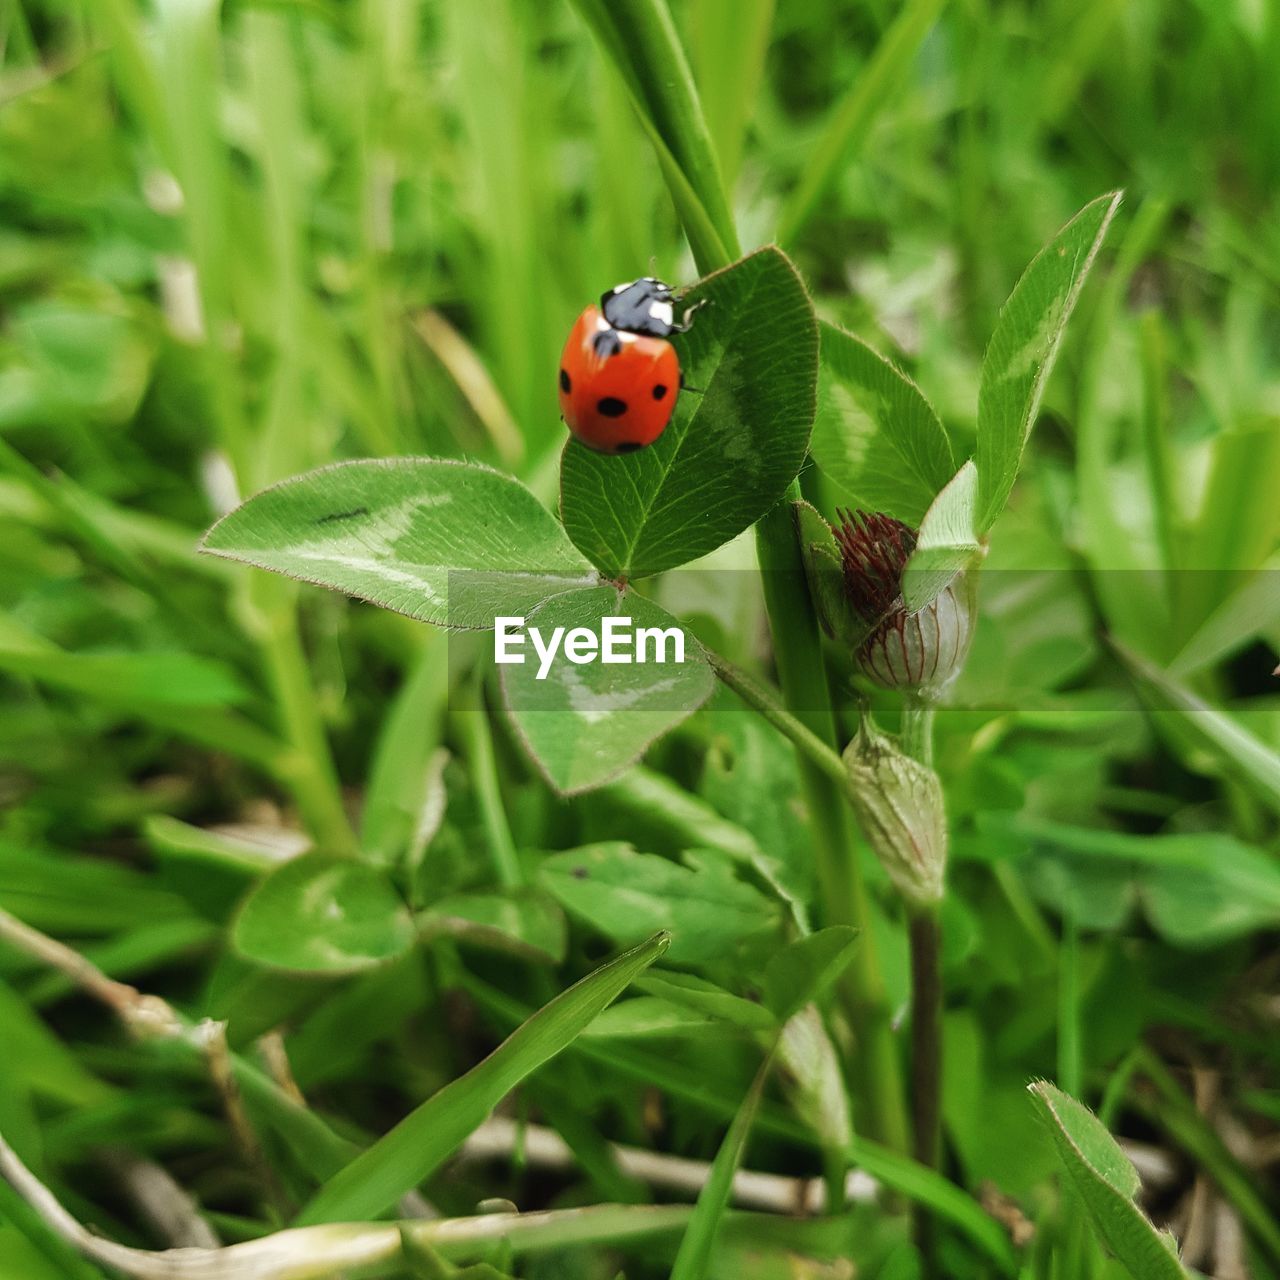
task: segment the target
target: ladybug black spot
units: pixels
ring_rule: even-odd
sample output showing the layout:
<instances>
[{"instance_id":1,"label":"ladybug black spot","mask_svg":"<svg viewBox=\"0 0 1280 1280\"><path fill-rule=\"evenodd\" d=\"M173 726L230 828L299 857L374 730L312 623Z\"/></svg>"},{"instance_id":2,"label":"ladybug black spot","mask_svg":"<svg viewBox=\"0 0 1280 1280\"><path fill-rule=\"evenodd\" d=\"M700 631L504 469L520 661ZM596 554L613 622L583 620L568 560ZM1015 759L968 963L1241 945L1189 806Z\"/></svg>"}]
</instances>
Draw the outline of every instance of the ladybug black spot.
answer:
<instances>
[{"instance_id":1,"label":"ladybug black spot","mask_svg":"<svg viewBox=\"0 0 1280 1280\"><path fill-rule=\"evenodd\" d=\"M565 369L561 368L559 372L559 384L562 392L568 394L571 390L571 380L569 375Z\"/></svg>"},{"instance_id":2,"label":"ladybug black spot","mask_svg":"<svg viewBox=\"0 0 1280 1280\"><path fill-rule=\"evenodd\" d=\"M652 396L655 401L661 401L667 393L668 388L663 384L656 384L652 390Z\"/></svg>"},{"instance_id":3,"label":"ladybug black spot","mask_svg":"<svg viewBox=\"0 0 1280 1280\"><path fill-rule=\"evenodd\" d=\"M596 407L598 413L608 418L617 418L626 414L628 406L625 401L615 397L605 397L598 400Z\"/></svg>"}]
</instances>

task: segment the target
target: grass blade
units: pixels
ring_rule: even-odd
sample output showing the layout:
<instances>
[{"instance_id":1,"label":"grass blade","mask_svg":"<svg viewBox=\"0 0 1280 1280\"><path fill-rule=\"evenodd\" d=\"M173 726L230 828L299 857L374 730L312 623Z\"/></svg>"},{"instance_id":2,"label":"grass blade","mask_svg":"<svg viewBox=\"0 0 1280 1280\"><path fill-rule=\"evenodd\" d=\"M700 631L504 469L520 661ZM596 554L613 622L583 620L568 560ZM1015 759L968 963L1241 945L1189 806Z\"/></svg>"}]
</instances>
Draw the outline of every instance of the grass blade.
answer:
<instances>
[{"instance_id":1,"label":"grass blade","mask_svg":"<svg viewBox=\"0 0 1280 1280\"><path fill-rule=\"evenodd\" d=\"M1280 813L1280 755L1225 712L1208 704L1184 685L1142 656L1128 649L1113 638L1111 644L1140 685L1149 693L1155 693L1157 705L1151 710L1158 722L1162 711L1171 710L1213 748L1230 768L1244 777L1259 795L1274 810Z\"/></svg>"},{"instance_id":2,"label":"grass blade","mask_svg":"<svg viewBox=\"0 0 1280 1280\"><path fill-rule=\"evenodd\" d=\"M692 11L691 18L696 76L710 132L714 140L726 187L730 191L739 171L746 130L759 97L774 17L775 0L702 0Z\"/></svg>"},{"instance_id":3,"label":"grass blade","mask_svg":"<svg viewBox=\"0 0 1280 1280\"><path fill-rule=\"evenodd\" d=\"M758 1108L764 1085L772 1064L772 1051L759 1069L717 1153L707 1180L699 1194L693 1215L683 1236L671 1274L671 1280L699 1280L707 1274L717 1234L730 1199L734 1175L740 1165Z\"/></svg>"},{"instance_id":4,"label":"grass blade","mask_svg":"<svg viewBox=\"0 0 1280 1280\"><path fill-rule=\"evenodd\" d=\"M654 143L665 178L700 270L707 273L741 254L714 147L689 65L664 0L630 0L625 4L611 4L604 0L576 0L576 6L625 82L642 124Z\"/></svg>"},{"instance_id":5,"label":"grass blade","mask_svg":"<svg viewBox=\"0 0 1280 1280\"><path fill-rule=\"evenodd\" d=\"M887 1187L926 1207L969 1239L996 1266L998 1274L1009 1278L1017 1275L1016 1256L1007 1232L971 1195L945 1177L878 1142L858 1136L845 1148L849 1165L861 1169ZM645 1085L654 1085L707 1114L726 1116L730 1113L724 1098L703 1076L671 1058L617 1043L578 1039L571 1051ZM808 1127L765 1101L758 1109L758 1128L803 1147L813 1147L818 1139ZM504 1021L514 1021L526 1012L521 1004L471 975L464 977L465 988L480 1006Z\"/></svg>"},{"instance_id":6,"label":"grass blade","mask_svg":"<svg viewBox=\"0 0 1280 1280\"><path fill-rule=\"evenodd\" d=\"M793 244L855 147L865 141L880 109L900 84L946 0L915 0L906 5L880 42L862 74L832 116L780 218L777 240L784 245Z\"/></svg>"},{"instance_id":7,"label":"grass blade","mask_svg":"<svg viewBox=\"0 0 1280 1280\"><path fill-rule=\"evenodd\" d=\"M641 945L606 964L552 1000L520 1026L502 1045L468 1072L442 1088L321 1188L299 1217L299 1225L367 1218L381 1213L428 1176L479 1126L502 1098L523 1079L563 1049L642 972L665 952L671 938L660 932Z\"/></svg>"}]
</instances>

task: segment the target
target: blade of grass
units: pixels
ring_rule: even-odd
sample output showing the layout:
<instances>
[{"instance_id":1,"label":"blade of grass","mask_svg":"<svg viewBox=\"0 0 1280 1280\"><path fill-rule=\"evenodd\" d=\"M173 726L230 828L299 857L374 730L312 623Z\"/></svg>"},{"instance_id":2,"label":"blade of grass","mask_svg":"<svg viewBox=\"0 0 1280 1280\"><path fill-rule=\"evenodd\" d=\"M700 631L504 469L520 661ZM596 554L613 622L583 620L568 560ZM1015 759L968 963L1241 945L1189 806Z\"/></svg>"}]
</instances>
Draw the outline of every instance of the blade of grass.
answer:
<instances>
[{"instance_id":1,"label":"blade of grass","mask_svg":"<svg viewBox=\"0 0 1280 1280\"><path fill-rule=\"evenodd\" d=\"M714 140L727 191L731 190L739 170L745 132L756 103L763 75L776 0L702 0L693 8L692 19L695 72L710 132Z\"/></svg>"},{"instance_id":2,"label":"blade of grass","mask_svg":"<svg viewBox=\"0 0 1280 1280\"><path fill-rule=\"evenodd\" d=\"M876 1141L857 1135L845 1149L849 1164L864 1171L890 1189L918 1202L964 1234L996 1265L1001 1275L1012 1277L1017 1273L1015 1252L1004 1230L968 1193L938 1173ZM729 1121L735 1112L730 1101L700 1073L666 1057L603 1041L579 1039L569 1049L648 1087L655 1086L706 1113ZM809 1149L817 1148L818 1138L811 1128L767 1102L759 1103L755 1125L762 1131ZM472 975L463 974L462 985L479 1005L505 1022L516 1023L529 1014L525 1006Z\"/></svg>"},{"instance_id":3,"label":"blade of grass","mask_svg":"<svg viewBox=\"0 0 1280 1280\"><path fill-rule=\"evenodd\" d=\"M663 171L700 270L705 273L725 265L741 252L714 147L689 65L664 0L631 0L626 4L612 4L605 0L575 0L578 9L627 86L642 124L653 139Z\"/></svg>"},{"instance_id":4,"label":"blade of grass","mask_svg":"<svg viewBox=\"0 0 1280 1280\"><path fill-rule=\"evenodd\" d=\"M663 932L607 964L556 997L524 1023L487 1058L437 1092L321 1188L298 1218L300 1226L378 1215L429 1176L519 1082L562 1050L641 973L667 950L671 936Z\"/></svg>"},{"instance_id":5,"label":"blade of grass","mask_svg":"<svg viewBox=\"0 0 1280 1280\"><path fill-rule=\"evenodd\" d=\"M773 1062L772 1050L759 1069L732 1122L712 1165L708 1178L699 1195L695 1209L681 1241L671 1274L671 1280L699 1280L707 1274L717 1235L730 1199L734 1176L742 1160L756 1115L765 1083Z\"/></svg>"},{"instance_id":6,"label":"blade of grass","mask_svg":"<svg viewBox=\"0 0 1280 1280\"><path fill-rule=\"evenodd\" d=\"M881 108L901 85L913 59L947 0L911 0L885 33L864 70L835 111L780 215L777 239L784 246L794 243L853 151L864 142Z\"/></svg>"},{"instance_id":7,"label":"blade of grass","mask_svg":"<svg viewBox=\"0 0 1280 1280\"><path fill-rule=\"evenodd\" d=\"M1210 705L1180 682L1143 657L1112 638L1110 643L1146 694L1154 696L1151 713L1157 720L1171 711L1210 745L1228 767L1241 775L1273 810L1280 812L1280 755L1225 712Z\"/></svg>"}]
</instances>

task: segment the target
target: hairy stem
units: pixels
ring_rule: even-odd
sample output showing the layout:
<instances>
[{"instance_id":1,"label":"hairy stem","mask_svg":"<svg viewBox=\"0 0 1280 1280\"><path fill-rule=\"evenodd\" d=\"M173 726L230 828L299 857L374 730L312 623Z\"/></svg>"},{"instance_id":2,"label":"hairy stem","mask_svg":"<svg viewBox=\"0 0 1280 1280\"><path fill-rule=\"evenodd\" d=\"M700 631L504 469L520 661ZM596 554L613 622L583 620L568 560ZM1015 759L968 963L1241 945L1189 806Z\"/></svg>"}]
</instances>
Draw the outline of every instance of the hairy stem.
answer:
<instances>
[{"instance_id":1,"label":"hairy stem","mask_svg":"<svg viewBox=\"0 0 1280 1280\"><path fill-rule=\"evenodd\" d=\"M912 976L912 1101L915 1159L930 1168L937 1168L940 1161L941 1134L940 1118L942 989L940 979L940 955L941 933L936 909L916 909L909 920L910 953Z\"/></svg>"},{"instance_id":2,"label":"hairy stem","mask_svg":"<svg viewBox=\"0 0 1280 1280\"><path fill-rule=\"evenodd\" d=\"M941 933L938 906L909 906L909 940L911 979L911 1077L914 1154L918 1162L933 1170L941 1163L941 1109L943 989L941 979ZM903 708L901 741L903 750L924 764L932 766L934 704L909 694ZM930 1213L918 1210L915 1220L916 1241L922 1256L926 1278L937 1274L935 1223Z\"/></svg>"},{"instance_id":3,"label":"hairy stem","mask_svg":"<svg viewBox=\"0 0 1280 1280\"><path fill-rule=\"evenodd\" d=\"M846 783L846 769L837 752L796 716L789 712L773 689L713 651L706 650L709 661L718 678L789 739L810 767L841 786Z\"/></svg>"}]
</instances>

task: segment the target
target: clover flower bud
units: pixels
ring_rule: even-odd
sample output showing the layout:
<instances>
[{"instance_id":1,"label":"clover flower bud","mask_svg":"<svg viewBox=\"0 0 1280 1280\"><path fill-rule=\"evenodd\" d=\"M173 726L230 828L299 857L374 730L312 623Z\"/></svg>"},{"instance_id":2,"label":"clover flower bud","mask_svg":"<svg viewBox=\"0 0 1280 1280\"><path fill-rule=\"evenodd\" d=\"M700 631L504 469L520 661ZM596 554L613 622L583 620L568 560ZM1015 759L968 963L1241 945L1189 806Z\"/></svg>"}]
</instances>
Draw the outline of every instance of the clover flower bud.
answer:
<instances>
[{"instance_id":1,"label":"clover flower bud","mask_svg":"<svg viewBox=\"0 0 1280 1280\"><path fill-rule=\"evenodd\" d=\"M899 892L915 908L937 903L942 897L947 850L947 828L941 783L933 769L908 755L864 718L858 732L844 752L850 799L863 834Z\"/></svg>"},{"instance_id":2,"label":"clover flower bud","mask_svg":"<svg viewBox=\"0 0 1280 1280\"><path fill-rule=\"evenodd\" d=\"M845 511L833 532L840 551L845 601L867 628L854 648L855 659L866 676L885 688L915 691L935 698L961 671L973 636L974 606L970 574L960 573L928 604L912 613L903 600L903 575L918 538L909 526L885 514Z\"/></svg>"}]
</instances>

